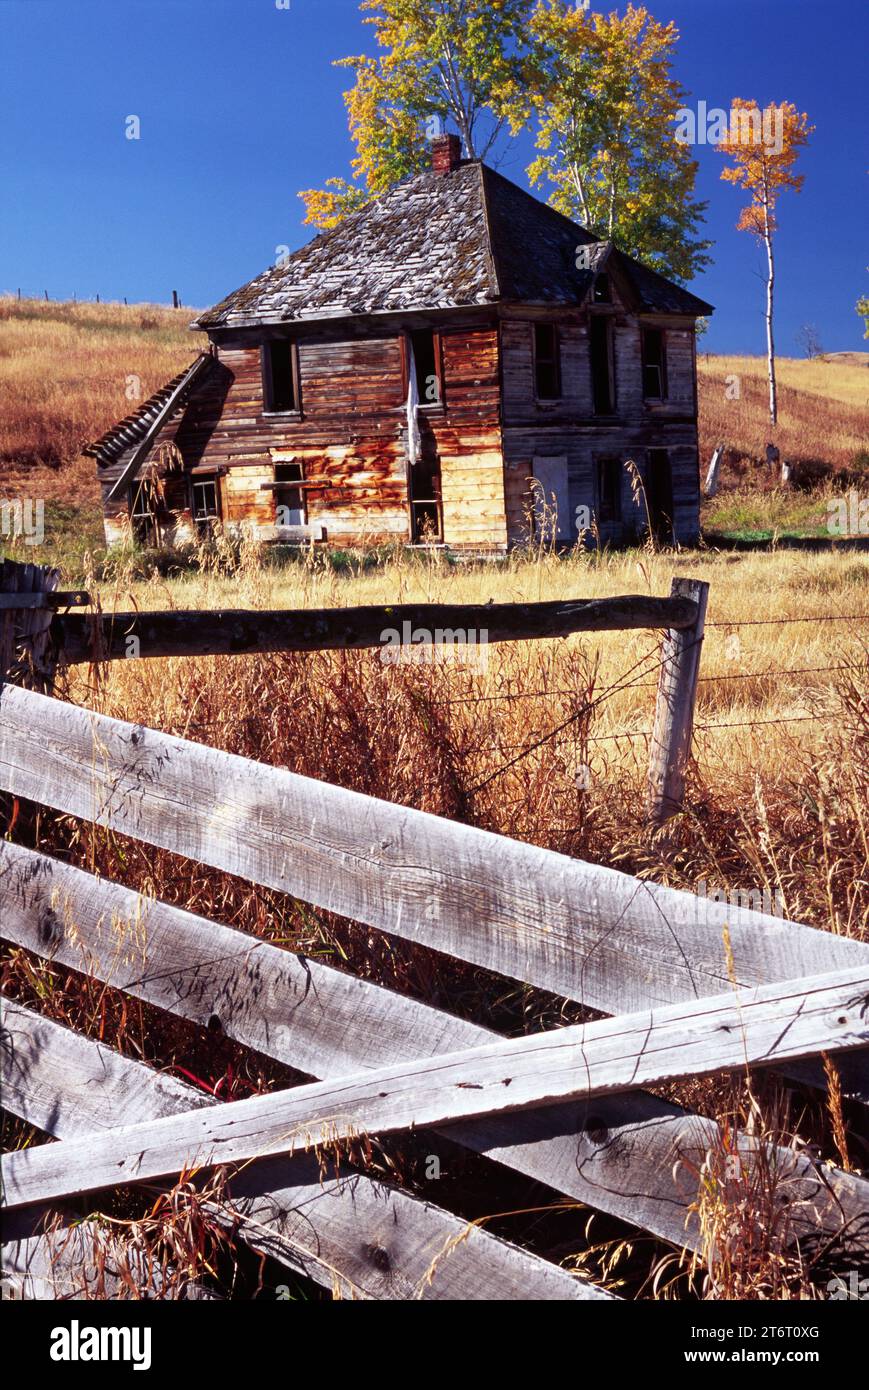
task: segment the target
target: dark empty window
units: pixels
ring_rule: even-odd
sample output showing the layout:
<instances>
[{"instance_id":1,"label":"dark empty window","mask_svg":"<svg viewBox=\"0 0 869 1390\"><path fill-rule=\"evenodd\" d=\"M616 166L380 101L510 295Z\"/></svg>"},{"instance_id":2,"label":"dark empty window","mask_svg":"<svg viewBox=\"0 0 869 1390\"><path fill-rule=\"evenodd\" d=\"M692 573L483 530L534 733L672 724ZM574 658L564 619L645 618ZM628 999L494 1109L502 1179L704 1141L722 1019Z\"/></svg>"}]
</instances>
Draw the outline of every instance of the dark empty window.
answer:
<instances>
[{"instance_id":1,"label":"dark empty window","mask_svg":"<svg viewBox=\"0 0 869 1390\"><path fill-rule=\"evenodd\" d=\"M438 337L433 330L417 330L409 334L415 372L418 398L421 405L438 405L441 401L441 378Z\"/></svg>"},{"instance_id":2,"label":"dark empty window","mask_svg":"<svg viewBox=\"0 0 869 1390\"><path fill-rule=\"evenodd\" d=\"M607 314L594 314L590 320L590 350L594 413L598 415L613 414L615 404L612 362L612 345L611 325Z\"/></svg>"},{"instance_id":3,"label":"dark empty window","mask_svg":"<svg viewBox=\"0 0 869 1390\"><path fill-rule=\"evenodd\" d=\"M192 480L192 496L191 505L193 520L198 530L203 531L209 530L213 522L220 519L218 479L215 477L205 477Z\"/></svg>"},{"instance_id":4,"label":"dark empty window","mask_svg":"<svg viewBox=\"0 0 869 1390\"><path fill-rule=\"evenodd\" d=\"M295 344L287 340L277 340L265 345L263 349L263 371L265 404L268 411L279 412L293 411L298 409L298 399Z\"/></svg>"},{"instance_id":5,"label":"dark empty window","mask_svg":"<svg viewBox=\"0 0 869 1390\"><path fill-rule=\"evenodd\" d=\"M594 303L611 303L611 290L609 276L605 273L600 273L595 277L593 296Z\"/></svg>"},{"instance_id":6,"label":"dark empty window","mask_svg":"<svg viewBox=\"0 0 869 1390\"><path fill-rule=\"evenodd\" d=\"M535 390L537 398L541 400L550 400L559 398L561 394L559 341L557 328L554 324L543 323L534 325L534 348Z\"/></svg>"},{"instance_id":7,"label":"dark empty window","mask_svg":"<svg viewBox=\"0 0 869 1390\"><path fill-rule=\"evenodd\" d=\"M643 328L642 333L642 370L644 399L659 400L666 400L667 390L665 336L662 330L654 328Z\"/></svg>"},{"instance_id":8,"label":"dark empty window","mask_svg":"<svg viewBox=\"0 0 869 1390\"><path fill-rule=\"evenodd\" d=\"M613 523L621 520L621 488L622 468L621 461L617 458L604 458L597 461L597 475L598 521L604 523Z\"/></svg>"}]
</instances>

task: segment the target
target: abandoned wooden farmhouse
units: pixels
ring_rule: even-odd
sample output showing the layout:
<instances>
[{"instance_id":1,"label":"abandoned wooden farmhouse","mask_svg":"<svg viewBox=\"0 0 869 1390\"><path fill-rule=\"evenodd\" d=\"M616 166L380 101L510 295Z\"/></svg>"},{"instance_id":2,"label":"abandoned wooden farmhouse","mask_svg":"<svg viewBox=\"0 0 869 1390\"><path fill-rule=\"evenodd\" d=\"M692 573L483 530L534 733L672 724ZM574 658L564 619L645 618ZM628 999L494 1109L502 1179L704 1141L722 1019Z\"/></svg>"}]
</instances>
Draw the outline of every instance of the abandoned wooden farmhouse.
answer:
<instances>
[{"instance_id":1,"label":"abandoned wooden farmhouse","mask_svg":"<svg viewBox=\"0 0 869 1390\"><path fill-rule=\"evenodd\" d=\"M457 552L504 552L543 526L559 543L632 541L650 524L661 536L690 544L699 532L699 496L695 324L711 306L559 214L479 161L462 160L457 136L434 141L432 170L402 182L202 314L192 327L206 332L211 345L190 367L84 451L98 462L108 543L176 544L208 531L218 521L268 540L327 542L331 545L441 544ZM645 486L638 490L630 460Z\"/></svg>"}]
</instances>

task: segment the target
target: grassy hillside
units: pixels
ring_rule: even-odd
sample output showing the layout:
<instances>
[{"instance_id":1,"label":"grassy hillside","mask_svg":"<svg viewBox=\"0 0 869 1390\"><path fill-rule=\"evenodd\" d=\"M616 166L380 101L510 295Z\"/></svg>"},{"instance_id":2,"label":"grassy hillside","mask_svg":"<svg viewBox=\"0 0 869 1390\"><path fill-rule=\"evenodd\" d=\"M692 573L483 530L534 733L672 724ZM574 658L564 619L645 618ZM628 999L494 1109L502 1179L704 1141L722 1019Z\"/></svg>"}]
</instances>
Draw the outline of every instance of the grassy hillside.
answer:
<instances>
[{"instance_id":1,"label":"grassy hillside","mask_svg":"<svg viewBox=\"0 0 869 1390\"><path fill-rule=\"evenodd\" d=\"M826 534L826 502L831 495L869 478L869 353L831 354L811 361L783 358L777 362L779 422L774 434L769 425L766 361L760 357L698 355L701 461L705 467L718 443L726 445L719 497L703 506L703 529L717 534L764 538L775 534L803 536ZM799 488L783 491L764 466L766 443L775 442L783 458L796 465ZM734 383L740 395L733 399Z\"/></svg>"},{"instance_id":2,"label":"grassy hillside","mask_svg":"<svg viewBox=\"0 0 869 1390\"><path fill-rule=\"evenodd\" d=\"M94 461L80 456L81 447L131 411L163 383L179 372L199 348L204 336L187 331L195 310L174 311L163 306L49 302L1 297L0 302L0 497L41 497L46 503L46 523L60 553L69 557L69 564L87 548L104 544Z\"/></svg>"}]
</instances>

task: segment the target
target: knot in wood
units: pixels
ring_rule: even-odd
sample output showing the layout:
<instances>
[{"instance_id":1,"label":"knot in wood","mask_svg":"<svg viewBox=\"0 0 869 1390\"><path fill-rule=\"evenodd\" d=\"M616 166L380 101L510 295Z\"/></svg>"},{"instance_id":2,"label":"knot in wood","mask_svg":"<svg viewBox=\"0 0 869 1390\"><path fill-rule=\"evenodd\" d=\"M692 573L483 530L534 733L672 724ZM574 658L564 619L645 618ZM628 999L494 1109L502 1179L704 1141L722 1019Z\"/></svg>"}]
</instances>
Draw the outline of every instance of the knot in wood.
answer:
<instances>
[{"instance_id":1,"label":"knot in wood","mask_svg":"<svg viewBox=\"0 0 869 1390\"><path fill-rule=\"evenodd\" d=\"M45 946L56 944L62 938L63 928L60 919L51 907L45 907L39 918L39 935L41 943Z\"/></svg>"},{"instance_id":2,"label":"knot in wood","mask_svg":"<svg viewBox=\"0 0 869 1390\"><path fill-rule=\"evenodd\" d=\"M370 1244L365 1247L365 1253L366 1257L374 1267L383 1272L389 1271L391 1267L391 1260L388 1251L382 1246L375 1244Z\"/></svg>"},{"instance_id":3,"label":"knot in wood","mask_svg":"<svg viewBox=\"0 0 869 1390\"><path fill-rule=\"evenodd\" d=\"M591 1142L597 1145L605 1143L608 1137L609 1132L599 1116L593 1115L588 1118L586 1125L586 1132L588 1137Z\"/></svg>"}]
</instances>

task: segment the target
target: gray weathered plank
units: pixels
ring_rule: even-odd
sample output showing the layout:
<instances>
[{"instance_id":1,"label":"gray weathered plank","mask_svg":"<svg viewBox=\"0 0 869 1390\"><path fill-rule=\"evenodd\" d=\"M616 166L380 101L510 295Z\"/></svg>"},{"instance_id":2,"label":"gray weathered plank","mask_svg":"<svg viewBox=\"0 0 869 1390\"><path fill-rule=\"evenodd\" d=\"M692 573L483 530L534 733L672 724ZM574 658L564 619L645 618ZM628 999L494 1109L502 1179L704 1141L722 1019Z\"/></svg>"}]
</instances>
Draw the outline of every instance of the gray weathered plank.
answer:
<instances>
[{"instance_id":1,"label":"gray weathered plank","mask_svg":"<svg viewBox=\"0 0 869 1390\"><path fill-rule=\"evenodd\" d=\"M323 908L610 1012L704 997L729 986L731 974L724 929L728 928L736 981L747 986L869 961L869 946L796 924L635 879L625 874L113 719L9 686L0 697L0 788L301 898Z\"/></svg>"},{"instance_id":2,"label":"gray weathered plank","mask_svg":"<svg viewBox=\"0 0 869 1390\"><path fill-rule=\"evenodd\" d=\"M64 965L92 975L132 995L205 1027L218 1025L226 1035L314 1077L340 1074L389 1061L453 1050L493 1039L490 1031L332 967L140 894L18 845L0 841L0 934L7 940Z\"/></svg>"},{"instance_id":3,"label":"gray weathered plank","mask_svg":"<svg viewBox=\"0 0 869 1390\"><path fill-rule=\"evenodd\" d=\"M575 1026L536 1036L505 1040L427 1061L406 1063L182 1115L121 1128L86 1140L11 1154L6 1163L6 1201L11 1207L49 1200L108 1185L168 1176L188 1166L223 1164L282 1154L365 1133L382 1133L414 1127L441 1127L459 1120L501 1114L667 1080L869 1045L869 969L851 969Z\"/></svg>"},{"instance_id":4,"label":"gray weathered plank","mask_svg":"<svg viewBox=\"0 0 869 1390\"><path fill-rule=\"evenodd\" d=\"M360 1175L330 1178L311 1155L302 1155L248 1165L231 1181L231 1207L214 1213L237 1225L247 1244L346 1296L386 1299L580 1299L609 1297L602 1290L573 1278L567 1272L427 1202ZM213 1099L183 1082L161 1074L8 1001L3 1001L3 1052L16 1083L3 1098L9 1111L65 1141L58 1149L66 1150L76 1139L87 1145L122 1115L155 1118L215 1105ZM7 1214L4 1224L3 1269L18 1277L46 1278L46 1255L52 1249L33 1234L32 1208ZM42 1296L33 1288L28 1296Z\"/></svg>"},{"instance_id":5,"label":"gray weathered plank","mask_svg":"<svg viewBox=\"0 0 869 1390\"><path fill-rule=\"evenodd\" d=\"M0 844L0 919L4 938L69 967L83 971L200 1025L217 1017L226 1035L318 1078L341 1075L365 1067L429 1056L494 1040L495 1033L212 922L8 842ZM452 1128L450 1137L575 1199L632 1222L673 1243L694 1245L698 1226L691 1208L697 1194L696 1174L717 1138L717 1126L647 1093L600 1097L584 1115L574 1105ZM852 1180L834 1171L822 1182L812 1164L799 1155L781 1152L778 1163L793 1173L787 1191L794 1201L796 1225L834 1233L856 1213Z\"/></svg>"}]
</instances>

